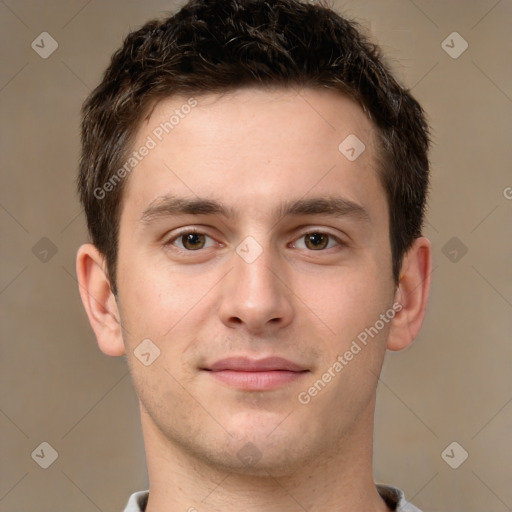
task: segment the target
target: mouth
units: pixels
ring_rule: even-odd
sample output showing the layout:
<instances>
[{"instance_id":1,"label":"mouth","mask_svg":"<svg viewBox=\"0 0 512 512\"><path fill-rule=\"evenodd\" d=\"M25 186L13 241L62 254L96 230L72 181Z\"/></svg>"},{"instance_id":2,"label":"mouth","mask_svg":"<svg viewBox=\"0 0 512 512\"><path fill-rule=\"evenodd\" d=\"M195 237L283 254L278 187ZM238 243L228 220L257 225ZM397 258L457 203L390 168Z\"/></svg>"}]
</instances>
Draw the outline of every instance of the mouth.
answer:
<instances>
[{"instance_id":1,"label":"mouth","mask_svg":"<svg viewBox=\"0 0 512 512\"><path fill-rule=\"evenodd\" d=\"M276 389L301 379L309 370L293 362L283 358L277 357L270 357L257 360L245 357L232 357L219 360L214 363L211 366L201 369L207 372L214 378L229 386L243 390L262 391Z\"/></svg>"}]
</instances>

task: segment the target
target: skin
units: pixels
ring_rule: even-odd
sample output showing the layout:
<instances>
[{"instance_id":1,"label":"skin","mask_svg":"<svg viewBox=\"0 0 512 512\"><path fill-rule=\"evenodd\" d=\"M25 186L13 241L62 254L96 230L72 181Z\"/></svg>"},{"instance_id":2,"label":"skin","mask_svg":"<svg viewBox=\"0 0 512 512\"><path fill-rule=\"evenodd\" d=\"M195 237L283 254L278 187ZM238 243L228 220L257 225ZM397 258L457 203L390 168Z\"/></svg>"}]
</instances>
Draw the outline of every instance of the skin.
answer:
<instances>
[{"instance_id":1,"label":"skin","mask_svg":"<svg viewBox=\"0 0 512 512\"><path fill-rule=\"evenodd\" d=\"M150 482L148 510L251 511L389 510L375 489L372 474L372 439L376 388L386 349L401 350L410 344L418 332L424 317L430 283L431 249L428 240L420 237L405 256L398 286L393 282L387 202L376 172L375 129L358 105L333 91L247 88L221 95L197 96L198 105L140 162L127 181L122 206L118 260L118 299L112 295L103 257L91 243L80 247L76 263L82 299L101 349L109 355L126 356L139 400ZM217 380L203 368L227 356L285 357L307 370L296 379L270 391L241 390ZM363 330L373 325L396 302L403 307L308 404L299 403L298 395L320 379ZM138 149L157 126L188 100L173 96L155 105L140 127L134 147ZM329 212L282 214L293 201L338 198L361 208L335 215ZM203 213L180 214L168 207L171 198L216 200L224 206L226 215ZM135 348L147 337L160 349L160 356L147 367L134 356ZM365 143L365 151L354 161L349 161L337 147L351 133ZM248 235L258 243L262 254L249 264L235 251ZM186 230L206 234L204 249L186 250L181 237ZM321 250L305 243L305 233L325 233L316 237L328 245ZM238 456L250 450L253 461Z\"/></svg>"}]
</instances>

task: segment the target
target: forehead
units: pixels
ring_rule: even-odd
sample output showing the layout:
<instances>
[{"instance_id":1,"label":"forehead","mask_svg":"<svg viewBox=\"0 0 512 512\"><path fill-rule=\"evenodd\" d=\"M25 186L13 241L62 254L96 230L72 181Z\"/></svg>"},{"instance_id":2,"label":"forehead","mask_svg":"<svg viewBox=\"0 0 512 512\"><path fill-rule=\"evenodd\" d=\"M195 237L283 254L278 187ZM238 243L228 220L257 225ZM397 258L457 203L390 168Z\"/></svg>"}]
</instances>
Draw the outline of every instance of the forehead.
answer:
<instances>
[{"instance_id":1,"label":"forehead","mask_svg":"<svg viewBox=\"0 0 512 512\"><path fill-rule=\"evenodd\" d=\"M358 196L377 193L385 197L377 179L376 138L375 129L360 107L350 99L334 91L315 89L265 89L245 88L221 94L170 97L157 103L140 125L133 147L134 152L144 153L130 174L124 197L130 199L130 209L144 210L148 203L165 194L208 197L227 202L234 208L249 211L273 202L281 202L284 196L297 199L314 191L317 196L341 188L347 198L358 202Z\"/></svg>"}]
</instances>

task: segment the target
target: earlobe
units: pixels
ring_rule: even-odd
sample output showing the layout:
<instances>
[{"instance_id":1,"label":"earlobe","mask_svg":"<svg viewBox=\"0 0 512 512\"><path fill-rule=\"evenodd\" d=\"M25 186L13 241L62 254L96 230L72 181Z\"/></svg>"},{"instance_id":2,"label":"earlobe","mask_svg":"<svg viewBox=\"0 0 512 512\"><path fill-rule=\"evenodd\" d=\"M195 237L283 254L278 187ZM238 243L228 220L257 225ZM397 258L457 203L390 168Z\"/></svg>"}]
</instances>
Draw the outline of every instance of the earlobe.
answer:
<instances>
[{"instance_id":1,"label":"earlobe","mask_svg":"<svg viewBox=\"0 0 512 512\"><path fill-rule=\"evenodd\" d=\"M122 356L125 352L118 308L105 268L105 262L104 257L93 244L84 244L78 249L76 264L76 268L79 285L79 290L82 302L94 331L100 348L105 354L113 356Z\"/></svg>"},{"instance_id":2,"label":"earlobe","mask_svg":"<svg viewBox=\"0 0 512 512\"><path fill-rule=\"evenodd\" d=\"M430 289L432 260L431 245L428 239L421 237L416 240L404 257L399 283L395 296L395 302L401 304L401 309L396 315L392 322L387 344L387 349L395 351L402 350L412 343L418 334L425 316Z\"/></svg>"}]
</instances>

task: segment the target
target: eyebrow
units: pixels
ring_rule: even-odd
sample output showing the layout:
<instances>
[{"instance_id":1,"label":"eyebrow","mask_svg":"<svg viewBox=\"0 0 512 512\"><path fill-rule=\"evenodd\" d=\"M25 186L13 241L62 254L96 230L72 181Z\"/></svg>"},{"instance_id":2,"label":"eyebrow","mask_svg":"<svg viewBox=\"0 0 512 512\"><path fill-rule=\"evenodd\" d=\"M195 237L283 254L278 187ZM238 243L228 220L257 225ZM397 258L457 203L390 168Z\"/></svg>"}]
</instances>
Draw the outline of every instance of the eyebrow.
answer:
<instances>
[{"instance_id":1,"label":"eyebrow","mask_svg":"<svg viewBox=\"0 0 512 512\"><path fill-rule=\"evenodd\" d=\"M159 218L171 216L186 215L213 215L236 218L236 210L227 207L218 201L202 198L186 198L167 195L158 198L151 202L141 215L140 222L144 224L148 224ZM273 213L274 218L278 221L287 216L316 215L327 215L337 217L349 216L366 222L370 222L370 217L366 209L361 205L342 197L316 197L318 198L301 199L294 201L290 201L278 206Z\"/></svg>"}]
</instances>

